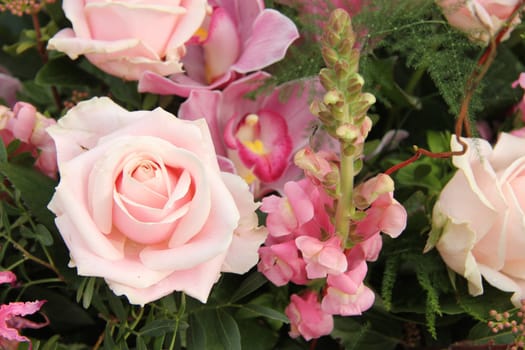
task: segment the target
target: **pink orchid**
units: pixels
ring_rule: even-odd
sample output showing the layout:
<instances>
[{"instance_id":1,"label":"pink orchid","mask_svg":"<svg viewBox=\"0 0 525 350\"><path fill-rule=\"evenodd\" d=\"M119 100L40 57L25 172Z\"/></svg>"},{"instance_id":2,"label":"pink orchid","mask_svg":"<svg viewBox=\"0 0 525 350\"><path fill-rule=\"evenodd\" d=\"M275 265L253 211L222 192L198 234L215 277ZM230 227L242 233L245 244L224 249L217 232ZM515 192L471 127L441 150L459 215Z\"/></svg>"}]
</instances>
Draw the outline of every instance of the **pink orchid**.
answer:
<instances>
[{"instance_id":1,"label":"pink orchid","mask_svg":"<svg viewBox=\"0 0 525 350\"><path fill-rule=\"evenodd\" d=\"M251 186L255 196L259 197L274 190L281 191L285 182L302 177L302 172L292 161L294 154L308 143L308 128L316 118L309 110L309 102L313 89L320 89L317 80L296 81L277 87L269 96L259 93L255 99L249 99L246 95L262 85L269 75L262 72L258 72L232 83L223 91L194 90L181 106L178 114L180 118L190 120L205 118L210 128L217 155L230 159L237 173L243 177ZM284 93L286 98L282 99Z\"/></svg>"},{"instance_id":2,"label":"pink orchid","mask_svg":"<svg viewBox=\"0 0 525 350\"><path fill-rule=\"evenodd\" d=\"M291 329L289 334L292 338L296 338L301 335L304 339L308 341L314 338L318 338L324 335L330 334L333 329L333 316L323 311L318 301L318 297L316 293L312 291L308 291L300 296L296 294L291 295L291 302L285 310L285 313L290 320Z\"/></svg>"},{"instance_id":3,"label":"pink orchid","mask_svg":"<svg viewBox=\"0 0 525 350\"><path fill-rule=\"evenodd\" d=\"M46 130L47 127L56 124L55 120L44 116L36 111L35 107L30 104L23 102L17 102L12 111L0 105L0 137L6 146L15 139L22 141L22 145L18 149L19 152L30 152L36 159L35 167L45 174L50 177L56 177L57 170L56 151L54 142L48 134Z\"/></svg>"},{"instance_id":4,"label":"pink orchid","mask_svg":"<svg viewBox=\"0 0 525 350\"><path fill-rule=\"evenodd\" d=\"M339 237L334 236L325 241L321 241L313 237L305 236L301 236L296 238L295 242L297 247L301 252L306 264L307 277L310 279L323 278L330 275L338 275L344 273L347 268L347 260L344 254Z\"/></svg>"},{"instance_id":5,"label":"pink orchid","mask_svg":"<svg viewBox=\"0 0 525 350\"><path fill-rule=\"evenodd\" d=\"M365 252L357 246L355 246L347 252L347 257L348 268L343 274L333 275L328 275L326 294L323 298L321 304L322 310L333 315L351 316L358 315L372 306L375 298L374 293L362 283L367 273L367 268Z\"/></svg>"},{"instance_id":6,"label":"pink orchid","mask_svg":"<svg viewBox=\"0 0 525 350\"><path fill-rule=\"evenodd\" d=\"M12 302L8 304L0 305L0 348L8 350L13 349L18 349L18 342L30 342L29 338L26 337L19 334L19 330L23 328L31 328L35 329L47 326L49 322L46 317L46 321L41 323L33 322L23 318L22 316L28 315L37 312L46 301L25 302ZM2 271L0 274L0 283L10 283L12 286L16 281L16 276L10 271ZM29 347L31 350L31 343Z\"/></svg>"},{"instance_id":7,"label":"pink orchid","mask_svg":"<svg viewBox=\"0 0 525 350\"><path fill-rule=\"evenodd\" d=\"M209 4L213 7L213 11L204 22L203 27L198 30L193 40L188 41L186 54L182 60L186 72L174 74L168 79L152 72L146 72L139 81L139 91L168 95L174 94L187 98L192 90L201 89L215 89L220 88L244 74L262 69L282 59L285 55L287 49L299 35L295 26L291 20L275 10L271 9L265 9L263 0L240 1L234 0L210 0Z\"/></svg>"},{"instance_id":8,"label":"pink orchid","mask_svg":"<svg viewBox=\"0 0 525 350\"><path fill-rule=\"evenodd\" d=\"M260 261L258 265L258 271L265 275L275 286L282 286L291 281L296 284L303 285L307 284L307 280L304 260L299 256L299 252L293 240L292 240L259 248Z\"/></svg>"}]
</instances>

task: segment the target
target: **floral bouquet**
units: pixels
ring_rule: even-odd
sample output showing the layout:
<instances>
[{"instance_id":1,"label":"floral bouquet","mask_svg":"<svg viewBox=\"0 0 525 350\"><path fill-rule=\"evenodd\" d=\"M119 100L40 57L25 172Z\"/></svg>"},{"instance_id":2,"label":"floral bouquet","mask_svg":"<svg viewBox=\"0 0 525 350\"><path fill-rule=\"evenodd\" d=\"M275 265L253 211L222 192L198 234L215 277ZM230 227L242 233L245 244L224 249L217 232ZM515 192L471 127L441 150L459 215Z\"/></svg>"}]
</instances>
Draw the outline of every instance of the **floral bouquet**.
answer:
<instances>
[{"instance_id":1,"label":"floral bouquet","mask_svg":"<svg viewBox=\"0 0 525 350\"><path fill-rule=\"evenodd\" d=\"M423 349L524 349L525 335L525 27L521 22L525 0L61 0L0 0L0 349L119 349L258 350L343 349L376 350Z\"/></svg>"}]
</instances>

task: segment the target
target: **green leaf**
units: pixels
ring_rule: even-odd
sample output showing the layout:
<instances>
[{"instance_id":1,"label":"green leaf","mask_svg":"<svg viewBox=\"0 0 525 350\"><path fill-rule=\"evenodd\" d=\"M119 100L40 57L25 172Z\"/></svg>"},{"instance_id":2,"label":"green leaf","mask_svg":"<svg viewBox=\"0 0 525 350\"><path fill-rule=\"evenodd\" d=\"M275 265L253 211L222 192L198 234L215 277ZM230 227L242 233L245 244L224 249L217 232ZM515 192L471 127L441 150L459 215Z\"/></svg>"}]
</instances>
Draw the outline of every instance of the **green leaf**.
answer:
<instances>
[{"instance_id":1,"label":"green leaf","mask_svg":"<svg viewBox=\"0 0 525 350\"><path fill-rule=\"evenodd\" d=\"M0 173L4 174L17 190L19 190L25 203L28 205L33 215L37 218L39 222L50 228L54 227L54 215L46 208L53 194L56 185L55 181L33 169L29 169L8 163L0 163Z\"/></svg>"},{"instance_id":2,"label":"green leaf","mask_svg":"<svg viewBox=\"0 0 525 350\"><path fill-rule=\"evenodd\" d=\"M264 276L258 272L254 272L247 277L241 284L232 296L230 300L233 304L239 300L255 291L261 287L268 282Z\"/></svg>"},{"instance_id":3,"label":"green leaf","mask_svg":"<svg viewBox=\"0 0 525 350\"><path fill-rule=\"evenodd\" d=\"M337 316L334 320L334 329L331 334L334 338L339 339L346 350L360 350L364 349L369 350L394 350L401 340L389 336L387 333L377 332L370 323L362 323L350 317L341 318Z\"/></svg>"},{"instance_id":4,"label":"green leaf","mask_svg":"<svg viewBox=\"0 0 525 350\"><path fill-rule=\"evenodd\" d=\"M43 246L52 246L54 241L51 233L45 226L41 224L37 224L36 227L36 237L40 242Z\"/></svg>"},{"instance_id":5,"label":"green leaf","mask_svg":"<svg viewBox=\"0 0 525 350\"><path fill-rule=\"evenodd\" d=\"M254 316L260 316L275 320L280 321L284 323L289 323L289 321L285 314L269 307L261 305L255 304L247 304L243 305L241 310L246 310L251 312L255 314Z\"/></svg>"},{"instance_id":6,"label":"green leaf","mask_svg":"<svg viewBox=\"0 0 525 350\"><path fill-rule=\"evenodd\" d=\"M89 277L84 290L82 298L82 306L86 309L88 309L91 304L91 299L92 301L95 286L96 278L94 277Z\"/></svg>"},{"instance_id":7,"label":"green leaf","mask_svg":"<svg viewBox=\"0 0 525 350\"><path fill-rule=\"evenodd\" d=\"M144 340L141 336L139 336L136 338L137 344L137 350L148 350L147 347L147 346Z\"/></svg>"},{"instance_id":8,"label":"green leaf","mask_svg":"<svg viewBox=\"0 0 525 350\"><path fill-rule=\"evenodd\" d=\"M140 329L139 334L140 336L147 337L147 336L156 337L164 335L168 332L173 332L175 329L176 321L171 319L157 319L150 322Z\"/></svg>"},{"instance_id":9,"label":"green leaf","mask_svg":"<svg viewBox=\"0 0 525 350\"><path fill-rule=\"evenodd\" d=\"M1 141L0 144L0 163L4 163L7 162L7 152L6 147L3 141Z\"/></svg>"},{"instance_id":10,"label":"green leaf","mask_svg":"<svg viewBox=\"0 0 525 350\"><path fill-rule=\"evenodd\" d=\"M219 339L225 350L241 350L241 345L240 332L237 324L233 317L224 311L220 309L216 311L217 317L217 330L219 337Z\"/></svg>"},{"instance_id":11,"label":"green leaf","mask_svg":"<svg viewBox=\"0 0 525 350\"><path fill-rule=\"evenodd\" d=\"M35 83L42 85L50 85L68 87L77 87L92 86L96 83L94 79L78 68L76 64L67 57L61 55L61 57L51 60L40 69L35 78Z\"/></svg>"},{"instance_id":12,"label":"green leaf","mask_svg":"<svg viewBox=\"0 0 525 350\"><path fill-rule=\"evenodd\" d=\"M206 333L199 319L196 315L191 315L189 318L189 326L187 336L187 346L188 350L200 350L206 348Z\"/></svg>"}]
</instances>

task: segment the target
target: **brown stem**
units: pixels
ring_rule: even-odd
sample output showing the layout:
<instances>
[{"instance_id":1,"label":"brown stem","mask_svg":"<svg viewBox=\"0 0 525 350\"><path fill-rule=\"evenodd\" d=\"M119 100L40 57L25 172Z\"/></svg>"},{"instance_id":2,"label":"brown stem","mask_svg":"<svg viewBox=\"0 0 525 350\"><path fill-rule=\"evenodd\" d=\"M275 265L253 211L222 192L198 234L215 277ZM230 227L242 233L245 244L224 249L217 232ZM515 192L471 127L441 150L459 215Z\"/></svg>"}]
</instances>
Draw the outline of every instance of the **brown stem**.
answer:
<instances>
[{"instance_id":1,"label":"brown stem","mask_svg":"<svg viewBox=\"0 0 525 350\"><path fill-rule=\"evenodd\" d=\"M462 150L458 151L442 152L435 153L422 148L415 147L416 151L414 155L408 159L391 167L384 172L388 175L414 162L423 155L433 158L447 158L462 155L466 153L468 146L461 138L464 130L466 137L471 137L471 129L468 110L474 94L482 80L488 71L496 55L497 48L503 38L510 29L510 25L517 15L522 11L525 6L525 0L521 0L519 4L514 9L511 15L507 20L505 24L495 37L491 38L490 43L485 50L478 61L476 66L467 80L464 96L456 122L455 129L455 134L457 142L462 146Z\"/></svg>"},{"instance_id":2,"label":"brown stem","mask_svg":"<svg viewBox=\"0 0 525 350\"><path fill-rule=\"evenodd\" d=\"M37 12L33 12L31 15L32 21L36 36L37 50L39 55L41 59L44 64L48 62L48 57L46 49L43 44L42 37L41 28ZM62 103L57 89L55 86L51 86L51 91L55 105L59 111L62 109Z\"/></svg>"}]
</instances>

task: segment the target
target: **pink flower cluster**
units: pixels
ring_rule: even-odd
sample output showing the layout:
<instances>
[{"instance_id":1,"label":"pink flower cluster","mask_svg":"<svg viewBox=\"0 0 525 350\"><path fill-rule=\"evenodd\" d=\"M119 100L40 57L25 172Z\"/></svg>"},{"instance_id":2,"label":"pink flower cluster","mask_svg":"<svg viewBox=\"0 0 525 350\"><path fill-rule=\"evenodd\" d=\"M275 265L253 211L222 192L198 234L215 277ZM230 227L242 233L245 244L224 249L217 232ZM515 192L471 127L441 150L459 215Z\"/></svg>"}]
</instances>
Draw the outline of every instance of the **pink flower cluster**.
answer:
<instances>
[{"instance_id":1,"label":"pink flower cluster","mask_svg":"<svg viewBox=\"0 0 525 350\"><path fill-rule=\"evenodd\" d=\"M268 214L266 222L269 234L264 246L259 249L261 259L257 269L277 286L282 286L290 282L300 285L307 285L313 280L324 279L324 286L320 292L309 290L301 296L293 295L290 304L285 311L292 324L290 335L294 337L301 335L307 340L329 334L333 327L332 315L352 316L360 314L372 306L374 299L374 292L363 283L367 270L367 261L376 261L382 246L381 231L392 237L397 237L405 228L407 214L402 205L393 198L394 183L388 175L381 174L354 188L354 205L364 218L354 221L349 233L349 242L353 242L349 249L346 241L334 233L334 227L331 220L334 209L334 201L323 188L308 178L295 182L289 182L284 185L284 197L270 196L264 198L261 210Z\"/></svg>"},{"instance_id":2,"label":"pink flower cluster","mask_svg":"<svg viewBox=\"0 0 525 350\"><path fill-rule=\"evenodd\" d=\"M56 123L54 119L46 117L36 111L35 107L30 104L23 102L17 102L12 110L0 104L0 138L6 146L14 140L17 139L22 142L16 152L29 152L36 160L35 167L49 177L55 178L57 173L56 149L53 141L45 129L50 126Z\"/></svg>"},{"instance_id":3,"label":"pink flower cluster","mask_svg":"<svg viewBox=\"0 0 525 350\"><path fill-rule=\"evenodd\" d=\"M42 299L41 301L27 302L12 302L8 304L0 305L0 349L11 350L18 349L18 342L30 342L29 338L26 337L19 334L19 330L26 328L41 328L47 326L49 322L46 317L46 321L41 323L33 322L22 317L26 315L32 314L38 311L46 301ZM16 275L10 271L2 271L0 274L0 284L9 283L13 286L16 282Z\"/></svg>"}]
</instances>

